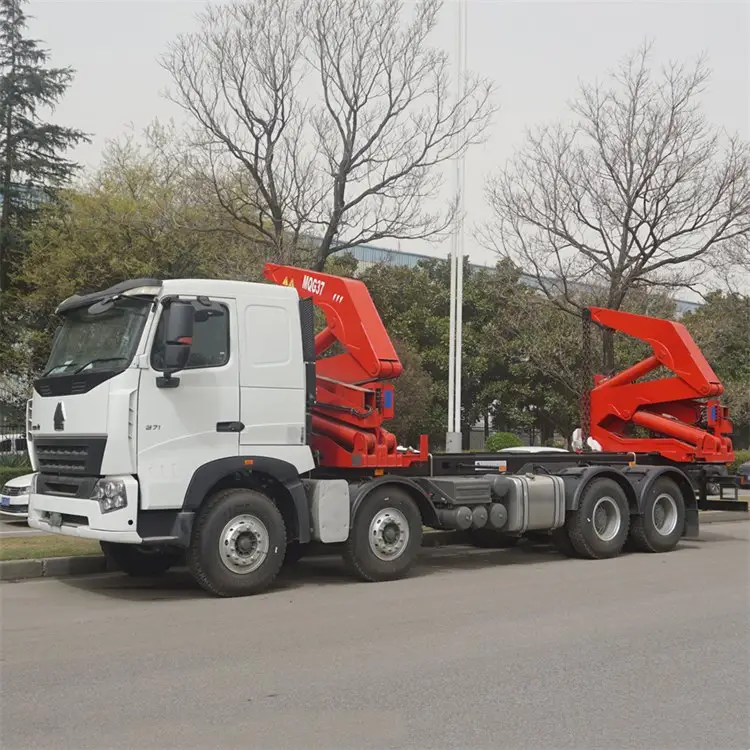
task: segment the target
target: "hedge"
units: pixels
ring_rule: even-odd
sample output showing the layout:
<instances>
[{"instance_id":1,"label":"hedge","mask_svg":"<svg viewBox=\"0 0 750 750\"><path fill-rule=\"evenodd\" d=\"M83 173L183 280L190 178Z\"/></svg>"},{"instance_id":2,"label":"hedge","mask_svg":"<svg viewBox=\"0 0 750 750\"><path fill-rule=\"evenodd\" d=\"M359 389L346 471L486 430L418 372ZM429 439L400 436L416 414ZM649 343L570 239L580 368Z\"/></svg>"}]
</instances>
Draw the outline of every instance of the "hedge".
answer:
<instances>
[{"instance_id":1,"label":"hedge","mask_svg":"<svg viewBox=\"0 0 750 750\"><path fill-rule=\"evenodd\" d=\"M750 450L739 450L735 452L735 459L730 466L730 473L736 473L738 470L740 465L750 460Z\"/></svg>"},{"instance_id":2,"label":"hedge","mask_svg":"<svg viewBox=\"0 0 750 750\"><path fill-rule=\"evenodd\" d=\"M486 450L493 452L500 451L507 448L523 446L523 441L514 434L507 432L497 432L492 434L487 438L486 445Z\"/></svg>"}]
</instances>

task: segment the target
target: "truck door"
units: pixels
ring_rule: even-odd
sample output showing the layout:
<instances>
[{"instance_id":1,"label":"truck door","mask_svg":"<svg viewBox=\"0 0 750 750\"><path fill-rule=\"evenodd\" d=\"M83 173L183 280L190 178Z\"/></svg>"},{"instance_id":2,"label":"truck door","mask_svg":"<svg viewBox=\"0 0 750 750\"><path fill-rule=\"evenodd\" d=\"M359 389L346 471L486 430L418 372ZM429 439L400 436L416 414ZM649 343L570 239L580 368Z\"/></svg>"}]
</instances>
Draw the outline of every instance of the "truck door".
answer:
<instances>
[{"instance_id":1,"label":"truck door","mask_svg":"<svg viewBox=\"0 0 750 750\"><path fill-rule=\"evenodd\" d=\"M147 369L143 369L139 391L137 419L138 473L141 485L141 505L142 509L177 508L182 506L186 490L194 471L203 464L221 458L237 456L239 452L239 433L237 429L240 418L239 353L237 345L237 306L235 300L220 298L201 298L201 302L194 301L195 323L190 357L186 369L177 373L178 387L158 387L160 358L163 354L160 343L163 339L159 323L156 328Z\"/></svg>"}]
</instances>

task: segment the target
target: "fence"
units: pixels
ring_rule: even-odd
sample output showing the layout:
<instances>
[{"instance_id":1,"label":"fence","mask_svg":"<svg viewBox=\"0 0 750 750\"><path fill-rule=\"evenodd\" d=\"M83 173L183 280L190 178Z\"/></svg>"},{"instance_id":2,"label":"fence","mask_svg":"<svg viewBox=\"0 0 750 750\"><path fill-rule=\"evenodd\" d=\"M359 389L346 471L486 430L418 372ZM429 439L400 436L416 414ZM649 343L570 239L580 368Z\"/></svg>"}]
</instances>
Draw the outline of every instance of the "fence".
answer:
<instances>
[{"instance_id":1,"label":"fence","mask_svg":"<svg viewBox=\"0 0 750 750\"><path fill-rule=\"evenodd\" d=\"M0 462L19 456L23 457L26 453L26 396L21 388L5 383L0 383Z\"/></svg>"}]
</instances>

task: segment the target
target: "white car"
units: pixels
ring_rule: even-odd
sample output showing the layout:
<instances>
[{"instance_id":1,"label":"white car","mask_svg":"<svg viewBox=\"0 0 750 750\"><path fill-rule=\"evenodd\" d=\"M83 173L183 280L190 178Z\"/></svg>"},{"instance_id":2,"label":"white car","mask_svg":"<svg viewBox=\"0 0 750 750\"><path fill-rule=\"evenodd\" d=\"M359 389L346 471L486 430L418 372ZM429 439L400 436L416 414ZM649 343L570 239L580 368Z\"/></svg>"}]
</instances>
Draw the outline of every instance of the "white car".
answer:
<instances>
[{"instance_id":1,"label":"white car","mask_svg":"<svg viewBox=\"0 0 750 750\"><path fill-rule=\"evenodd\" d=\"M10 517L20 519L26 519L28 516L28 510L31 482L33 474L26 474L10 480L4 485L0 491L0 514L6 517Z\"/></svg>"},{"instance_id":2,"label":"white car","mask_svg":"<svg viewBox=\"0 0 750 750\"><path fill-rule=\"evenodd\" d=\"M517 447L513 447L501 449L498 453L555 453L553 452L567 453L567 450L560 448L544 446L521 446Z\"/></svg>"}]
</instances>

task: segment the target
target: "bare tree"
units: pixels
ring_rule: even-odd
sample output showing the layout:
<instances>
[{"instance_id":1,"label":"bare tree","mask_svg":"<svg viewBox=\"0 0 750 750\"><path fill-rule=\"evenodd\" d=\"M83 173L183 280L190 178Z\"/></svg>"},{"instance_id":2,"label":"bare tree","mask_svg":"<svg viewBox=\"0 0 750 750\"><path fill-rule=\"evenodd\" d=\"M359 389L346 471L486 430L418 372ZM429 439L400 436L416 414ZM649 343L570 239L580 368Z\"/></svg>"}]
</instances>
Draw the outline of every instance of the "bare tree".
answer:
<instances>
[{"instance_id":1,"label":"bare tree","mask_svg":"<svg viewBox=\"0 0 750 750\"><path fill-rule=\"evenodd\" d=\"M573 312L580 308L581 288L595 286L600 303L619 310L631 290L640 286L680 287L698 282L702 264L728 244L750 235L750 152L747 144L708 126L697 102L710 74L702 60L691 69L673 63L656 76L649 67L650 48L645 45L621 64L608 84L584 85L572 106L573 124L546 127L528 135L528 142L506 168L488 184L487 194L494 218L481 234L502 255L510 257L535 277L540 288L561 307ZM612 339L607 335L604 346L604 367L612 368Z\"/></svg>"},{"instance_id":2,"label":"bare tree","mask_svg":"<svg viewBox=\"0 0 750 750\"><path fill-rule=\"evenodd\" d=\"M718 288L750 298L750 235L746 234L736 237L726 244L718 260L711 263L709 268L706 268L706 272L711 274L715 280L715 284Z\"/></svg>"},{"instance_id":3,"label":"bare tree","mask_svg":"<svg viewBox=\"0 0 750 750\"><path fill-rule=\"evenodd\" d=\"M483 138L493 112L491 83L468 77L461 97L451 97L448 55L428 45L428 36L436 26L441 0L418 0L411 19L405 20L402 0L256 0L211 8L202 17L200 32L179 37L162 61L177 86L172 98L195 117L217 197L233 218L272 246L275 257L283 261L299 258L300 250L311 250L310 262L320 270L331 252L387 238L397 239L438 238L451 225L455 204L429 211L427 204L441 187L441 166Z\"/></svg>"}]
</instances>

